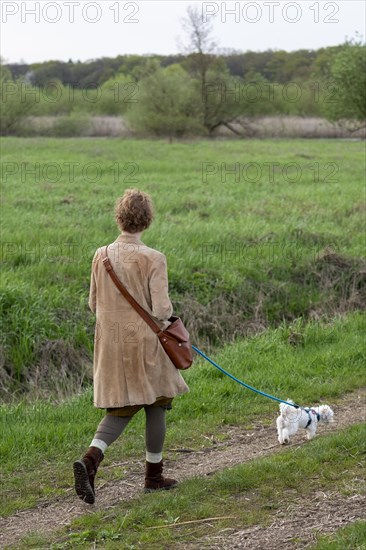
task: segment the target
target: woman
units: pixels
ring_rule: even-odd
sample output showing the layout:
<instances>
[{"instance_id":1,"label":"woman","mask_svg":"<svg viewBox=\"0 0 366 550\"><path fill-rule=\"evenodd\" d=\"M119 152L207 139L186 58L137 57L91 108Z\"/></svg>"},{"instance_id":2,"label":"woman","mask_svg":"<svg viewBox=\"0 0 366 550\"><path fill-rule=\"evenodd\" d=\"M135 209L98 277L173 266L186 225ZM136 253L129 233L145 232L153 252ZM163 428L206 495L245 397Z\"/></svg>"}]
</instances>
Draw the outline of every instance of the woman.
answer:
<instances>
[{"instance_id":1,"label":"woman","mask_svg":"<svg viewBox=\"0 0 366 550\"><path fill-rule=\"evenodd\" d=\"M136 311L119 292L102 264L100 249L93 258L89 303L90 308L96 315L94 358L94 407L106 409L106 415L100 423L88 450L84 457L74 463L75 489L79 497L91 505L95 501L94 480L98 467L104 456L106 449L119 437L135 414L144 407L146 418L146 458L145 491L174 488L177 484L176 480L163 477L162 453L166 427L165 414L175 396L187 392L188 387L162 347L156 335ZM163 254L143 244L141 237L143 231L148 228L153 219L153 208L151 199L146 193L130 188L116 203L116 220L122 234L108 248L108 255L113 268L122 283L142 307L150 313L155 321L163 330L168 326L173 307L169 298L166 259Z\"/></svg>"}]
</instances>

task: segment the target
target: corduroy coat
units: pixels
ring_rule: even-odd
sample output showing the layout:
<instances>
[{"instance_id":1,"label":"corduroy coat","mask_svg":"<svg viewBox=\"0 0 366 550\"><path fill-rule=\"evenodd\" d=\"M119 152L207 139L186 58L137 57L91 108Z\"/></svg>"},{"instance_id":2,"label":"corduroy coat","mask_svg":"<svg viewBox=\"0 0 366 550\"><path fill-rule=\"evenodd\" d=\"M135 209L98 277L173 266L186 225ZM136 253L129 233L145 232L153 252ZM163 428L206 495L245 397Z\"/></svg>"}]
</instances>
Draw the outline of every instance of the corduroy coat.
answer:
<instances>
[{"instance_id":1,"label":"corduroy coat","mask_svg":"<svg viewBox=\"0 0 366 550\"><path fill-rule=\"evenodd\" d=\"M89 306L96 315L93 374L94 388L94 406L98 408L110 408L153 403L160 397L172 397L189 391L188 386L163 349L157 336L136 311L119 292L105 269L98 249L93 258L89 302ZM135 235L121 234L108 248L108 255L113 268L122 283L141 306L150 313L157 324L164 330L169 324L168 320L173 310L168 293L168 283L166 259L163 254L145 245Z\"/></svg>"}]
</instances>

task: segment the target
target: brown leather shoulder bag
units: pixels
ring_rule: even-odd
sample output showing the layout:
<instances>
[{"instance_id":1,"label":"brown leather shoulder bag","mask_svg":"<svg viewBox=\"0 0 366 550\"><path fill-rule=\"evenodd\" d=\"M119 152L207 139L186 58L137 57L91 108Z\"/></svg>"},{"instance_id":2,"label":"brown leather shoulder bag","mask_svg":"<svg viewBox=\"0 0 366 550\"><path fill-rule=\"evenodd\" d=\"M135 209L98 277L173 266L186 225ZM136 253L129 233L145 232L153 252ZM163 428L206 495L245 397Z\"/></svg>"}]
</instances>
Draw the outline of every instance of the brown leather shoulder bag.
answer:
<instances>
[{"instance_id":1,"label":"brown leather shoulder bag","mask_svg":"<svg viewBox=\"0 0 366 550\"><path fill-rule=\"evenodd\" d=\"M103 264L107 272L120 292L131 305L140 315L144 320L157 335L165 351L177 369L186 370L193 364L193 353L190 341L189 334L182 321L179 317L173 316L168 320L172 323L164 330L161 330L149 314L132 296L122 284L118 278L109 260L107 252L107 246L103 246L101 250Z\"/></svg>"}]
</instances>

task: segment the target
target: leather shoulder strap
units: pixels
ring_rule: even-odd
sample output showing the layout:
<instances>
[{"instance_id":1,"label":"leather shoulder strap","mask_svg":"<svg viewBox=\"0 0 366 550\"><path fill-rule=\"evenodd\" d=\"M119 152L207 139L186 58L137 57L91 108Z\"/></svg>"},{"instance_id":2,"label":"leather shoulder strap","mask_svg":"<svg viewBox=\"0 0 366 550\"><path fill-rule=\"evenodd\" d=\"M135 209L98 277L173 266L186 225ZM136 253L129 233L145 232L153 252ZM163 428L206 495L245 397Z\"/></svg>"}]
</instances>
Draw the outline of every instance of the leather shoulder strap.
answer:
<instances>
[{"instance_id":1,"label":"leather shoulder strap","mask_svg":"<svg viewBox=\"0 0 366 550\"><path fill-rule=\"evenodd\" d=\"M108 246L105 246L100 249L101 251L102 260L104 267L118 289L125 298L131 305L140 315L155 333L158 334L162 331L158 325L152 320L150 316L145 310L132 296L123 285L117 276L112 266L108 257L107 250Z\"/></svg>"}]
</instances>

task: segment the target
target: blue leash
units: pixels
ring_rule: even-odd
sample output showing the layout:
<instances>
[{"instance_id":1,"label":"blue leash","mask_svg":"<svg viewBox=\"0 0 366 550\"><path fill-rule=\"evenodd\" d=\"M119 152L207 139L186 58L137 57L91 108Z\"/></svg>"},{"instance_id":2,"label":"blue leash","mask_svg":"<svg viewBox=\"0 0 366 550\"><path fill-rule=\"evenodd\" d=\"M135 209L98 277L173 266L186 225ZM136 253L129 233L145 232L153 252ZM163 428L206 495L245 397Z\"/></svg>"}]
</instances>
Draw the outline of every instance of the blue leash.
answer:
<instances>
[{"instance_id":1,"label":"blue leash","mask_svg":"<svg viewBox=\"0 0 366 550\"><path fill-rule=\"evenodd\" d=\"M225 370L217 364L211 359L196 347L193 344L192 347L195 351L219 370L224 374L241 385L254 392L268 398L281 403L284 403L297 409L301 407L296 404L285 401L270 395L254 388L248 385L231 374Z\"/></svg>"}]
</instances>

